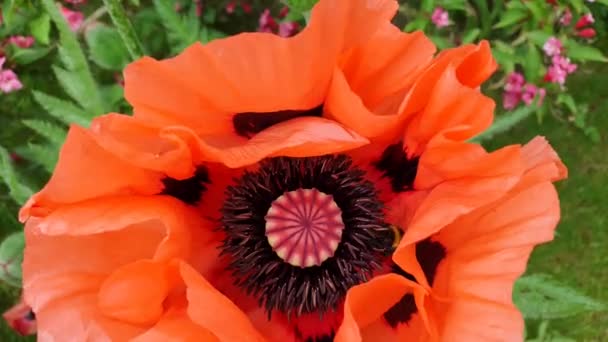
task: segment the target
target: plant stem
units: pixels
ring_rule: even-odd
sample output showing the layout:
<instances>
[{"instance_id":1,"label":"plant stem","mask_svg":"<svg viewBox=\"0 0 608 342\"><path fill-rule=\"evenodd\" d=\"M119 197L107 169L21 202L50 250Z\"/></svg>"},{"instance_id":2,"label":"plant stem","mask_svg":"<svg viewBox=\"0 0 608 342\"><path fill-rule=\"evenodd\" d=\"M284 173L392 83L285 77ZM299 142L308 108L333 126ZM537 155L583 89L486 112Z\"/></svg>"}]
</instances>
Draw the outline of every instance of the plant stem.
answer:
<instances>
[{"instance_id":1,"label":"plant stem","mask_svg":"<svg viewBox=\"0 0 608 342\"><path fill-rule=\"evenodd\" d=\"M145 54L144 49L133 28L120 1L121 0L103 0L104 3L112 20L116 27L122 39L124 44L133 60L140 58Z\"/></svg>"}]
</instances>

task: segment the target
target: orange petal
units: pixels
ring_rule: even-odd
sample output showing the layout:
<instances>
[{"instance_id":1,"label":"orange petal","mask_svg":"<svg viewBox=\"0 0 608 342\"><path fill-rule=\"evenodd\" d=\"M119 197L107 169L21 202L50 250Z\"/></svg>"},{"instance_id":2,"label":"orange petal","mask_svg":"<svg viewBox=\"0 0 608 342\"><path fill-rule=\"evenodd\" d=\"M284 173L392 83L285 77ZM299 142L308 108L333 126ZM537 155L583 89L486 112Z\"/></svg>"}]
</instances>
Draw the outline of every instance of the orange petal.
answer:
<instances>
[{"instance_id":1,"label":"orange petal","mask_svg":"<svg viewBox=\"0 0 608 342\"><path fill-rule=\"evenodd\" d=\"M535 179L539 181L557 181L568 177L568 171L566 167L561 161L558 155L552 148L544 137L536 137L522 147L522 157L525 161L527 177Z\"/></svg>"},{"instance_id":2,"label":"orange petal","mask_svg":"<svg viewBox=\"0 0 608 342\"><path fill-rule=\"evenodd\" d=\"M352 50L343 58L344 62L341 68L335 70L325 105L328 115L367 138L376 138L388 141L393 140L402 132L406 113L398 113L397 108L404 95L404 90L410 87L420 72L432 58L435 48L431 41L420 32L410 34L404 33L390 23L386 23L370 40Z\"/></svg>"},{"instance_id":3,"label":"orange petal","mask_svg":"<svg viewBox=\"0 0 608 342\"><path fill-rule=\"evenodd\" d=\"M344 317L343 322L336 334L335 341L340 342L361 341L361 331L375 322L382 319L383 314L387 311L404 296L407 292L412 291L423 294L424 290L417 284L401 276L394 274L388 274L373 278L369 282L358 285L350 289L347 294L344 309Z\"/></svg>"},{"instance_id":4,"label":"orange petal","mask_svg":"<svg viewBox=\"0 0 608 342\"><path fill-rule=\"evenodd\" d=\"M493 58L487 42L483 41L478 45L469 44L450 49L443 50L426 69L418 79L413 87L408 93L405 100L401 105L400 111L404 111L407 113L417 113L423 110L429 101L429 97L438 79L450 68L454 70L460 87L465 86L472 89L476 88L492 74L496 68L496 63Z\"/></svg>"},{"instance_id":5,"label":"orange petal","mask_svg":"<svg viewBox=\"0 0 608 342\"><path fill-rule=\"evenodd\" d=\"M498 65L492 54L489 42L484 40L479 43L472 52L467 55L466 56L459 65L456 72L459 80L464 84L472 88L475 88L479 86L489 78L497 69Z\"/></svg>"},{"instance_id":6,"label":"orange petal","mask_svg":"<svg viewBox=\"0 0 608 342\"><path fill-rule=\"evenodd\" d=\"M450 310L450 318L445 320L445 324L442 330L442 341L477 341L500 342L518 342L523 341L524 327L524 321L520 313L515 306L511 305L506 306L475 299L458 302L453 304Z\"/></svg>"},{"instance_id":7,"label":"orange petal","mask_svg":"<svg viewBox=\"0 0 608 342\"><path fill-rule=\"evenodd\" d=\"M80 293L73 296L62 298L43 308L36 312L36 318L38 326L38 330L37 335L38 341L127 341L143 332L144 328L104 317L97 309L96 300L96 295L91 293Z\"/></svg>"},{"instance_id":8,"label":"orange petal","mask_svg":"<svg viewBox=\"0 0 608 342\"><path fill-rule=\"evenodd\" d=\"M326 100L324 109L329 117L339 122L365 137L370 138L378 137L390 140L399 134L398 130L400 123L403 130L404 118L394 115L377 115L370 111L363 102L362 98L352 90L342 71L338 69L335 69L328 96Z\"/></svg>"},{"instance_id":9,"label":"orange petal","mask_svg":"<svg viewBox=\"0 0 608 342\"><path fill-rule=\"evenodd\" d=\"M159 320L164 311L163 303L169 292L171 284L177 281L170 278L170 273L166 264L143 259L123 266L114 271L104 282L99 290L98 303L99 308L103 314L117 320L134 324L152 324Z\"/></svg>"},{"instance_id":10,"label":"orange petal","mask_svg":"<svg viewBox=\"0 0 608 342\"><path fill-rule=\"evenodd\" d=\"M224 39L215 40L205 45L195 44L176 57L160 62L147 58L134 62L125 69L125 96L135 109L135 115L164 124L179 124L191 127L199 134L225 135L234 133L231 120L232 114L242 112L269 112L286 109L309 109L322 103L331 77L331 73L340 53L369 38L380 26L391 18L397 7L397 2L371 0L351 1L325 0L318 3L313 10L309 24L299 35L287 39L265 33L246 33Z\"/></svg>"},{"instance_id":11,"label":"orange petal","mask_svg":"<svg viewBox=\"0 0 608 342\"><path fill-rule=\"evenodd\" d=\"M518 182L523 171L520 146L510 146L491 153L485 153L480 147L465 143L452 143L442 146L438 146L426 151L421 157L415 185L415 189L429 189L429 194L418 208L407 228L406 232L401 242L402 246L424 239L440 229L458 217L501 197ZM458 157L463 157L458 162Z\"/></svg>"},{"instance_id":12,"label":"orange petal","mask_svg":"<svg viewBox=\"0 0 608 342\"><path fill-rule=\"evenodd\" d=\"M142 169L120 159L100 146L85 129L72 125L60 154L58 162L54 172L49 181L42 190L33 196L20 211L20 220L24 220L31 215L38 216L44 216L60 204L71 203L97 197L121 194L152 194L160 192L162 186L159 173Z\"/></svg>"},{"instance_id":13,"label":"orange petal","mask_svg":"<svg viewBox=\"0 0 608 342\"><path fill-rule=\"evenodd\" d=\"M159 244L165 236L165 232L152 229L146 224L133 224L124 229L76 237L63 235L51 236L41 233L37 226L39 219L29 219L25 227L26 238L26 246L23 265L23 282L24 298L36 314L40 339L62 341L77 340L81 341L106 339L115 340L127 340L132 336L141 333L141 328L107 318L99 312L97 304L97 293L103 281L109 274L122 265L153 256Z\"/></svg>"},{"instance_id":14,"label":"orange petal","mask_svg":"<svg viewBox=\"0 0 608 342\"><path fill-rule=\"evenodd\" d=\"M545 181L525 187L517 186L500 200L489 204L461 217L441 230L434 238L445 247L447 256L438 267L433 290L436 295L448 299L437 303L437 312L441 313L442 335L450 339L467 340L497 340L498 336L510 341L520 341L523 330L523 319L512 303L512 290L514 282L525 271L530 254L535 245L551 240L559 218L559 203L556 191L550 182ZM470 329L473 324L476 328Z\"/></svg>"},{"instance_id":15,"label":"orange petal","mask_svg":"<svg viewBox=\"0 0 608 342\"><path fill-rule=\"evenodd\" d=\"M478 91L461 84L456 75L456 68L448 67L441 75L430 92L429 98L425 108L415 116L412 122L408 125L404 140L409 155L421 155L427 143L437 135L442 134L449 140L464 141L478 134L490 126L493 119L494 101L490 98L485 96Z\"/></svg>"},{"instance_id":16,"label":"orange petal","mask_svg":"<svg viewBox=\"0 0 608 342\"><path fill-rule=\"evenodd\" d=\"M141 335L131 340L131 342L220 342L218 338L206 329L192 322L188 316L185 310L180 310L170 309L158 322L158 323Z\"/></svg>"},{"instance_id":17,"label":"orange petal","mask_svg":"<svg viewBox=\"0 0 608 342\"><path fill-rule=\"evenodd\" d=\"M203 157L212 162L220 162L231 168L236 168L253 164L265 158L277 156L302 157L318 156L327 154L343 152L367 144L368 140L330 120L314 117L306 117L291 120L277 124L266 129L250 139L227 136L204 136L200 138L194 136L192 131L182 127L173 126L163 130L168 134L174 134L192 142L198 142Z\"/></svg>"},{"instance_id":18,"label":"orange petal","mask_svg":"<svg viewBox=\"0 0 608 342\"><path fill-rule=\"evenodd\" d=\"M186 264L182 262L181 267L181 274L187 287L188 309L188 314L193 321L214 334L222 341L246 342L263 341L265 340L254 327L245 314L231 301L216 289L196 271Z\"/></svg>"},{"instance_id":19,"label":"orange petal","mask_svg":"<svg viewBox=\"0 0 608 342\"><path fill-rule=\"evenodd\" d=\"M405 33L391 23L387 22L367 41L349 52L341 68L354 92L362 98L368 107L372 108L384 101L387 96L397 93L410 87L421 72L432 59L436 49L433 43L420 31L412 33Z\"/></svg>"},{"instance_id":20,"label":"orange petal","mask_svg":"<svg viewBox=\"0 0 608 342\"><path fill-rule=\"evenodd\" d=\"M126 161L143 169L158 171L172 178L181 179L190 177L194 172L194 163L189 149L185 142L173 136L160 136L160 129L145 123L130 116L119 114L109 114L94 119L90 127L99 144L115 155Z\"/></svg>"}]
</instances>

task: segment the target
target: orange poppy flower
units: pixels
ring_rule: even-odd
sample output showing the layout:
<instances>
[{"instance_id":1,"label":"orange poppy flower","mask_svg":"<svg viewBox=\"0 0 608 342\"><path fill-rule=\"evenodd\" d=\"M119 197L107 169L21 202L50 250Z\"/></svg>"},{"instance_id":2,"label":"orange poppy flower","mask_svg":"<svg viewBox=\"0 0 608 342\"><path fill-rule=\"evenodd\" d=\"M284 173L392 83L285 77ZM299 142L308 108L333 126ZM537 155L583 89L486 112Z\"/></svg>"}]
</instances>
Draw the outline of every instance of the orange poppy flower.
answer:
<instances>
[{"instance_id":1,"label":"orange poppy flower","mask_svg":"<svg viewBox=\"0 0 608 342\"><path fill-rule=\"evenodd\" d=\"M396 9L395 1L361 0L355 1L321 0L312 12L310 25L294 37L286 39L262 33L245 34L191 47L175 58L160 62L144 57L126 69L126 97L134 107L134 117L112 114L95 119L89 130L72 126L49 183L26 203L20 214L27 221L24 266L24 294L37 316L40 337L49 339L104 340L315 341L352 341L377 334L366 327L391 328L393 319L413 318L409 338L435 337L440 316L424 304L438 296L404 251L481 207L500 200L521 181L527 163L523 149L515 145L490 153L466 141L490 125L494 103L476 89L496 68L487 43L446 50L433 59L434 47L421 33L403 34L388 22ZM391 307L411 292L420 314L414 315L409 308L389 313ZM408 270L412 277L389 273L397 267ZM394 263L391 256L404 230Z\"/></svg>"}]
</instances>

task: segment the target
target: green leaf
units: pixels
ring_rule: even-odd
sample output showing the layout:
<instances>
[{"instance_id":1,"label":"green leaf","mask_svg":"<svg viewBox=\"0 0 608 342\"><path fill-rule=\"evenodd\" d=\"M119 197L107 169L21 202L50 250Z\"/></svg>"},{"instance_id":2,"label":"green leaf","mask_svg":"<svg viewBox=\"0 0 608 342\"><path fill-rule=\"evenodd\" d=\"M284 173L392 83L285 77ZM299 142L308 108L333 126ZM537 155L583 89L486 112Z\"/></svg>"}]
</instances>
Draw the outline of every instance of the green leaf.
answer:
<instances>
[{"instance_id":1,"label":"green leaf","mask_svg":"<svg viewBox=\"0 0 608 342\"><path fill-rule=\"evenodd\" d=\"M584 4L583 0L568 0L569 4L574 8L575 13L579 14L582 13L585 8L585 4Z\"/></svg>"},{"instance_id":2,"label":"green leaf","mask_svg":"<svg viewBox=\"0 0 608 342\"><path fill-rule=\"evenodd\" d=\"M499 22L492 27L495 28L501 28L510 26L517 23L521 21L528 16L527 11L518 8L514 8L507 11L502 15Z\"/></svg>"},{"instance_id":3,"label":"green leaf","mask_svg":"<svg viewBox=\"0 0 608 342\"><path fill-rule=\"evenodd\" d=\"M307 12L311 10L318 1L319 0L284 0L285 3L289 6L290 10L292 10L301 13Z\"/></svg>"},{"instance_id":4,"label":"green leaf","mask_svg":"<svg viewBox=\"0 0 608 342\"><path fill-rule=\"evenodd\" d=\"M7 150L0 146L0 177L6 184L9 190L9 195L20 205L24 204L27 199L33 194L33 191L26 185L20 182L18 175L14 170L10 156Z\"/></svg>"},{"instance_id":5,"label":"green leaf","mask_svg":"<svg viewBox=\"0 0 608 342\"><path fill-rule=\"evenodd\" d=\"M528 44L527 50L526 57L523 64L525 77L528 82L535 83L544 74L543 70L542 61L542 56L540 52L537 47L532 44Z\"/></svg>"},{"instance_id":6,"label":"green leaf","mask_svg":"<svg viewBox=\"0 0 608 342\"><path fill-rule=\"evenodd\" d=\"M551 319L568 317L585 312L601 311L607 309L604 305L595 300L580 293L577 290L560 283L546 275L540 274L536 274L521 277L515 284L513 297L516 304L526 319Z\"/></svg>"},{"instance_id":7,"label":"green leaf","mask_svg":"<svg viewBox=\"0 0 608 342\"><path fill-rule=\"evenodd\" d=\"M467 7L467 1L465 0L443 0L445 1L441 1L440 5L445 9L450 11L457 10L462 11L466 11Z\"/></svg>"},{"instance_id":8,"label":"green leaf","mask_svg":"<svg viewBox=\"0 0 608 342\"><path fill-rule=\"evenodd\" d=\"M116 29L100 24L85 31L85 40L88 46L91 59L100 67L108 70L119 71L123 69L130 61L129 53L122 43L118 43L121 41L121 37L119 33Z\"/></svg>"},{"instance_id":9,"label":"green leaf","mask_svg":"<svg viewBox=\"0 0 608 342\"><path fill-rule=\"evenodd\" d=\"M445 49L450 47L451 45L450 41L445 38L438 35L433 35L429 37L433 43L437 46L438 49Z\"/></svg>"},{"instance_id":10,"label":"green leaf","mask_svg":"<svg viewBox=\"0 0 608 342\"><path fill-rule=\"evenodd\" d=\"M144 49L127 15L123 6L119 0L104 0L104 3L112 20L118 31L118 35L132 59L137 59L144 55ZM112 43L117 46L118 44L122 48L121 44Z\"/></svg>"},{"instance_id":11,"label":"green leaf","mask_svg":"<svg viewBox=\"0 0 608 342\"><path fill-rule=\"evenodd\" d=\"M493 124L485 131L472 139L470 139L474 142L480 142L489 140L495 136L506 132L514 127L533 113L537 108L534 101L531 105L527 106L520 107L508 113L503 114L497 117Z\"/></svg>"},{"instance_id":12,"label":"green leaf","mask_svg":"<svg viewBox=\"0 0 608 342\"><path fill-rule=\"evenodd\" d=\"M31 47L33 48L26 48L24 49L20 48L16 48L12 54L11 58L14 62L18 64L25 65L32 63L44 57L51 51L51 47L35 47L37 48Z\"/></svg>"},{"instance_id":13,"label":"green leaf","mask_svg":"<svg viewBox=\"0 0 608 342\"><path fill-rule=\"evenodd\" d=\"M530 41L541 48L552 35L551 33L537 30L538 31L530 31L525 33L525 34L529 41Z\"/></svg>"},{"instance_id":14,"label":"green leaf","mask_svg":"<svg viewBox=\"0 0 608 342\"><path fill-rule=\"evenodd\" d=\"M505 73L509 73L513 71L515 67L515 51L511 46L504 43L500 41L496 41L492 48L492 53L494 57L497 61L501 68Z\"/></svg>"},{"instance_id":15,"label":"green leaf","mask_svg":"<svg viewBox=\"0 0 608 342\"><path fill-rule=\"evenodd\" d=\"M420 17L406 24L403 30L405 32L411 32L419 30L424 30L428 24L429 22L428 18L427 18Z\"/></svg>"},{"instance_id":16,"label":"green leaf","mask_svg":"<svg viewBox=\"0 0 608 342\"><path fill-rule=\"evenodd\" d=\"M23 259L23 253L25 245L25 239L23 231L20 231L12 234L5 238L0 245L0 270L0 280L1 280L15 287L21 287L21 266Z\"/></svg>"},{"instance_id":17,"label":"green leaf","mask_svg":"<svg viewBox=\"0 0 608 342\"><path fill-rule=\"evenodd\" d=\"M34 19L29 22L29 27L31 35L40 43L46 45L49 43L50 25L50 17L47 13L43 13Z\"/></svg>"},{"instance_id":18,"label":"green leaf","mask_svg":"<svg viewBox=\"0 0 608 342\"><path fill-rule=\"evenodd\" d=\"M0 202L0 232L10 232L18 230L22 228L21 224L17 220L17 213L11 210L7 207L5 202Z\"/></svg>"},{"instance_id":19,"label":"green leaf","mask_svg":"<svg viewBox=\"0 0 608 342\"><path fill-rule=\"evenodd\" d=\"M462 39L462 43L464 44L473 43L478 37L481 32L481 30L477 28L473 28L475 29L468 30L464 35Z\"/></svg>"},{"instance_id":20,"label":"green leaf","mask_svg":"<svg viewBox=\"0 0 608 342\"><path fill-rule=\"evenodd\" d=\"M587 45L580 44L572 40L568 40L566 43L567 50L567 54L572 60L579 61L587 61L608 62L608 57L604 56L600 50L594 47Z\"/></svg>"},{"instance_id":21,"label":"green leaf","mask_svg":"<svg viewBox=\"0 0 608 342\"><path fill-rule=\"evenodd\" d=\"M568 109L572 115L576 115L579 112L575 101L573 97L570 95L566 93L560 93L557 98L556 103L559 104L564 104Z\"/></svg>"},{"instance_id":22,"label":"green leaf","mask_svg":"<svg viewBox=\"0 0 608 342\"><path fill-rule=\"evenodd\" d=\"M13 17L16 11L19 6L18 1L14 0L5 0L7 1L3 4L2 11L3 19L4 23L7 27L11 27L13 23Z\"/></svg>"},{"instance_id":23,"label":"green leaf","mask_svg":"<svg viewBox=\"0 0 608 342\"><path fill-rule=\"evenodd\" d=\"M35 101L41 105L47 112L49 114L61 121L67 124L75 123L84 126L88 126L91 116L87 114L84 110L80 108L71 102L59 98L37 91L32 91Z\"/></svg>"},{"instance_id":24,"label":"green leaf","mask_svg":"<svg viewBox=\"0 0 608 342\"><path fill-rule=\"evenodd\" d=\"M538 22L542 20L546 15L544 10L542 4L537 1L525 1L524 4L529 10L531 12L535 22Z\"/></svg>"},{"instance_id":25,"label":"green leaf","mask_svg":"<svg viewBox=\"0 0 608 342\"><path fill-rule=\"evenodd\" d=\"M123 99L124 91L123 87L117 84L108 85L100 87L100 91L105 107L105 112L114 112L118 111L118 103Z\"/></svg>"},{"instance_id":26,"label":"green leaf","mask_svg":"<svg viewBox=\"0 0 608 342\"><path fill-rule=\"evenodd\" d=\"M40 165L47 171L52 174L58 159L60 146L48 144L44 145L32 143L28 143L28 145L19 147L17 151L21 156L28 160Z\"/></svg>"},{"instance_id":27,"label":"green leaf","mask_svg":"<svg viewBox=\"0 0 608 342\"><path fill-rule=\"evenodd\" d=\"M37 119L26 119L21 122L27 127L28 127L34 131L47 139L52 143L58 146L62 144L65 139L67 132L65 128L57 125L50 122Z\"/></svg>"},{"instance_id":28,"label":"green leaf","mask_svg":"<svg viewBox=\"0 0 608 342\"><path fill-rule=\"evenodd\" d=\"M174 9L172 1L160 0L154 0L154 5L157 12L161 19L163 25L167 29L169 40L172 44L172 52L177 53L181 51L185 48L199 39L199 24L198 20L194 21L190 19L183 19Z\"/></svg>"},{"instance_id":29,"label":"green leaf","mask_svg":"<svg viewBox=\"0 0 608 342\"><path fill-rule=\"evenodd\" d=\"M68 69L77 73L77 77L72 77L78 81L69 87L75 88L76 87L82 89L78 92L87 94L86 101L80 102L86 110L92 113L99 114L104 110L101 101L96 82L90 70L85 56L75 35L71 30L67 22L60 12L57 4L52 0L39 0L57 27L60 37L59 56Z\"/></svg>"},{"instance_id":30,"label":"green leaf","mask_svg":"<svg viewBox=\"0 0 608 342\"><path fill-rule=\"evenodd\" d=\"M597 0L597 2L606 6L608 6L608 0Z\"/></svg>"},{"instance_id":31,"label":"green leaf","mask_svg":"<svg viewBox=\"0 0 608 342\"><path fill-rule=\"evenodd\" d=\"M56 66L52 66L52 69L59 83L69 96L77 102L81 107L86 109L91 108L95 108L98 106L92 101L97 101L91 98L89 89L88 89L82 85L81 73L74 71L69 71ZM104 112L102 104L98 111L87 111L91 114L87 116L89 119ZM97 95L99 96L97 86L95 86Z\"/></svg>"},{"instance_id":32,"label":"green leaf","mask_svg":"<svg viewBox=\"0 0 608 342\"><path fill-rule=\"evenodd\" d=\"M429 13L435 8L435 0L422 0L421 3L421 11Z\"/></svg>"}]
</instances>

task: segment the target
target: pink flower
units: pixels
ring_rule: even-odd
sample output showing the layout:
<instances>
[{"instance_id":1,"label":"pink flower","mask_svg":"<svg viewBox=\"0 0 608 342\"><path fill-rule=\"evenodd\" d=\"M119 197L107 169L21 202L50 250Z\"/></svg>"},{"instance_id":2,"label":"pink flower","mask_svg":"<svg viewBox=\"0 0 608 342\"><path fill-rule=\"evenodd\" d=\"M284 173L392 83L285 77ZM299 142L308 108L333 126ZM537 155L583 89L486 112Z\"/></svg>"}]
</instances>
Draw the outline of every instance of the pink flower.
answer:
<instances>
[{"instance_id":1,"label":"pink flower","mask_svg":"<svg viewBox=\"0 0 608 342\"><path fill-rule=\"evenodd\" d=\"M8 93L19 90L23 88L22 84L13 70L7 69L3 70L2 67L5 61L5 57L0 57L0 91L5 92L3 93Z\"/></svg>"},{"instance_id":2,"label":"pink flower","mask_svg":"<svg viewBox=\"0 0 608 342\"><path fill-rule=\"evenodd\" d=\"M24 336L33 334L36 332L37 328L36 320L30 307L21 300L18 303L3 314L3 317L9 326L19 334Z\"/></svg>"},{"instance_id":3,"label":"pink flower","mask_svg":"<svg viewBox=\"0 0 608 342\"><path fill-rule=\"evenodd\" d=\"M194 0L196 8L195 11L197 17L200 17L202 15L203 9L203 5L201 1L202 0Z\"/></svg>"},{"instance_id":4,"label":"pink flower","mask_svg":"<svg viewBox=\"0 0 608 342\"><path fill-rule=\"evenodd\" d=\"M85 0L64 0L64 2L74 4L83 4L87 1Z\"/></svg>"},{"instance_id":5,"label":"pink flower","mask_svg":"<svg viewBox=\"0 0 608 342\"><path fill-rule=\"evenodd\" d=\"M525 82L524 77L521 73L515 72L513 72L507 76L507 79L505 85L504 90L508 92L517 92L521 91L521 89L524 83Z\"/></svg>"},{"instance_id":6,"label":"pink flower","mask_svg":"<svg viewBox=\"0 0 608 342\"><path fill-rule=\"evenodd\" d=\"M549 67L546 75L545 76L545 80L549 82L556 83L563 85L565 85L566 77L577 69L577 65L569 62L571 61L567 58L562 56L554 56L552 60L553 64Z\"/></svg>"},{"instance_id":7,"label":"pink flower","mask_svg":"<svg viewBox=\"0 0 608 342\"><path fill-rule=\"evenodd\" d=\"M586 28L576 32L577 36L584 38L592 38L596 36L596 31L592 28Z\"/></svg>"},{"instance_id":8,"label":"pink flower","mask_svg":"<svg viewBox=\"0 0 608 342\"><path fill-rule=\"evenodd\" d=\"M289 12L289 7L285 6L280 10L278 17L281 18L281 19L286 17Z\"/></svg>"},{"instance_id":9,"label":"pink flower","mask_svg":"<svg viewBox=\"0 0 608 342\"><path fill-rule=\"evenodd\" d=\"M519 104L521 97L519 93L506 92L504 93L503 94L503 108L507 110L511 110L515 108Z\"/></svg>"},{"instance_id":10,"label":"pink flower","mask_svg":"<svg viewBox=\"0 0 608 342\"><path fill-rule=\"evenodd\" d=\"M546 90L543 88L538 88L538 95L539 97L538 101L538 105L539 107L543 104L545 96L546 96Z\"/></svg>"},{"instance_id":11,"label":"pink flower","mask_svg":"<svg viewBox=\"0 0 608 342\"><path fill-rule=\"evenodd\" d=\"M279 23L279 28L278 32L279 36L284 37L290 37L296 34L299 30L299 24L296 22L284 22L280 24Z\"/></svg>"},{"instance_id":12,"label":"pink flower","mask_svg":"<svg viewBox=\"0 0 608 342\"><path fill-rule=\"evenodd\" d=\"M594 19L591 13L587 13L580 18L575 25L576 30L577 29L580 29L586 26L590 25L594 23Z\"/></svg>"},{"instance_id":13,"label":"pink flower","mask_svg":"<svg viewBox=\"0 0 608 342\"><path fill-rule=\"evenodd\" d=\"M61 13L68 23L72 31L77 31L80 27L81 26L84 19L84 15L81 12L75 11L70 10L62 6L61 9Z\"/></svg>"},{"instance_id":14,"label":"pink flower","mask_svg":"<svg viewBox=\"0 0 608 342\"><path fill-rule=\"evenodd\" d=\"M31 47L34 43L34 38L30 36L23 36L20 35L16 36L12 36L8 38L8 42L17 46L20 48L27 48Z\"/></svg>"},{"instance_id":15,"label":"pink flower","mask_svg":"<svg viewBox=\"0 0 608 342\"><path fill-rule=\"evenodd\" d=\"M522 74L517 72L513 72L507 76L504 88L503 99L503 109L510 110L514 108L518 105L522 98L522 87L525 81Z\"/></svg>"},{"instance_id":16,"label":"pink flower","mask_svg":"<svg viewBox=\"0 0 608 342\"><path fill-rule=\"evenodd\" d=\"M440 28L445 27L449 25L449 15L447 11L440 7L436 7L431 15L431 19L437 28Z\"/></svg>"},{"instance_id":17,"label":"pink flower","mask_svg":"<svg viewBox=\"0 0 608 342\"><path fill-rule=\"evenodd\" d=\"M554 65L564 70L568 74L570 74L577 70L577 65L572 63L570 63L570 59L563 56L554 56L552 60L553 64Z\"/></svg>"},{"instance_id":18,"label":"pink flower","mask_svg":"<svg viewBox=\"0 0 608 342\"><path fill-rule=\"evenodd\" d=\"M572 20L572 12L568 9L566 9L560 18L559 21L562 26L569 26Z\"/></svg>"},{"instance_id":19,"label":"pink flower","mask_svg":"<svg viewBox=\"0 0 608 342\"><path fill-rule=\"evenodd\" d=\"M271 15L269 9L265 9L261 15L259 19L259 24L258 31L263 32L274 32L278 29L278 25L274 19Z\"/></svg>"},{"instance_id":20,"label":"pink flower","mask_svg":"<svg viewBox=\"0 0 608 342\"><path fill-rule=\"evenodd\" d=\"M563 47L561 41L555 37L549 37L543 46L544 53L548 56L555 56L560 55Z\"/></svg>"},{"instance_id":21,"label":"pink flower","mask_svg":"<svg viewBox=\"0 0 608 342\"><path fill-rule=\"evenodd\" d=\"M533 101L538 91L537 87L535 85L528 83L523 87L522 100L526 105L530 105Z\"/></svg>"},{"instance_id":22,"label":"pink flower","mask_svg":"<svg viewBox=\"0 0 608 342\"><path fill-rule=\"evenodd\" d=\"M230 14L234 13L235 10L237 5L236 1L230 1L225 7L226 12Z\"/></svg>"},{"instance_id":23,"label":"pink flower","mask_svg":"<svg viewBox=\"0 0 608 342\"><path fill-rule=\"evenodd\" d=\"M252 10L252 6L249 2L245 1L244 1L242 2L241 3L241 7L245 13L250 13Z\"/></svg>"}]
</instances>

